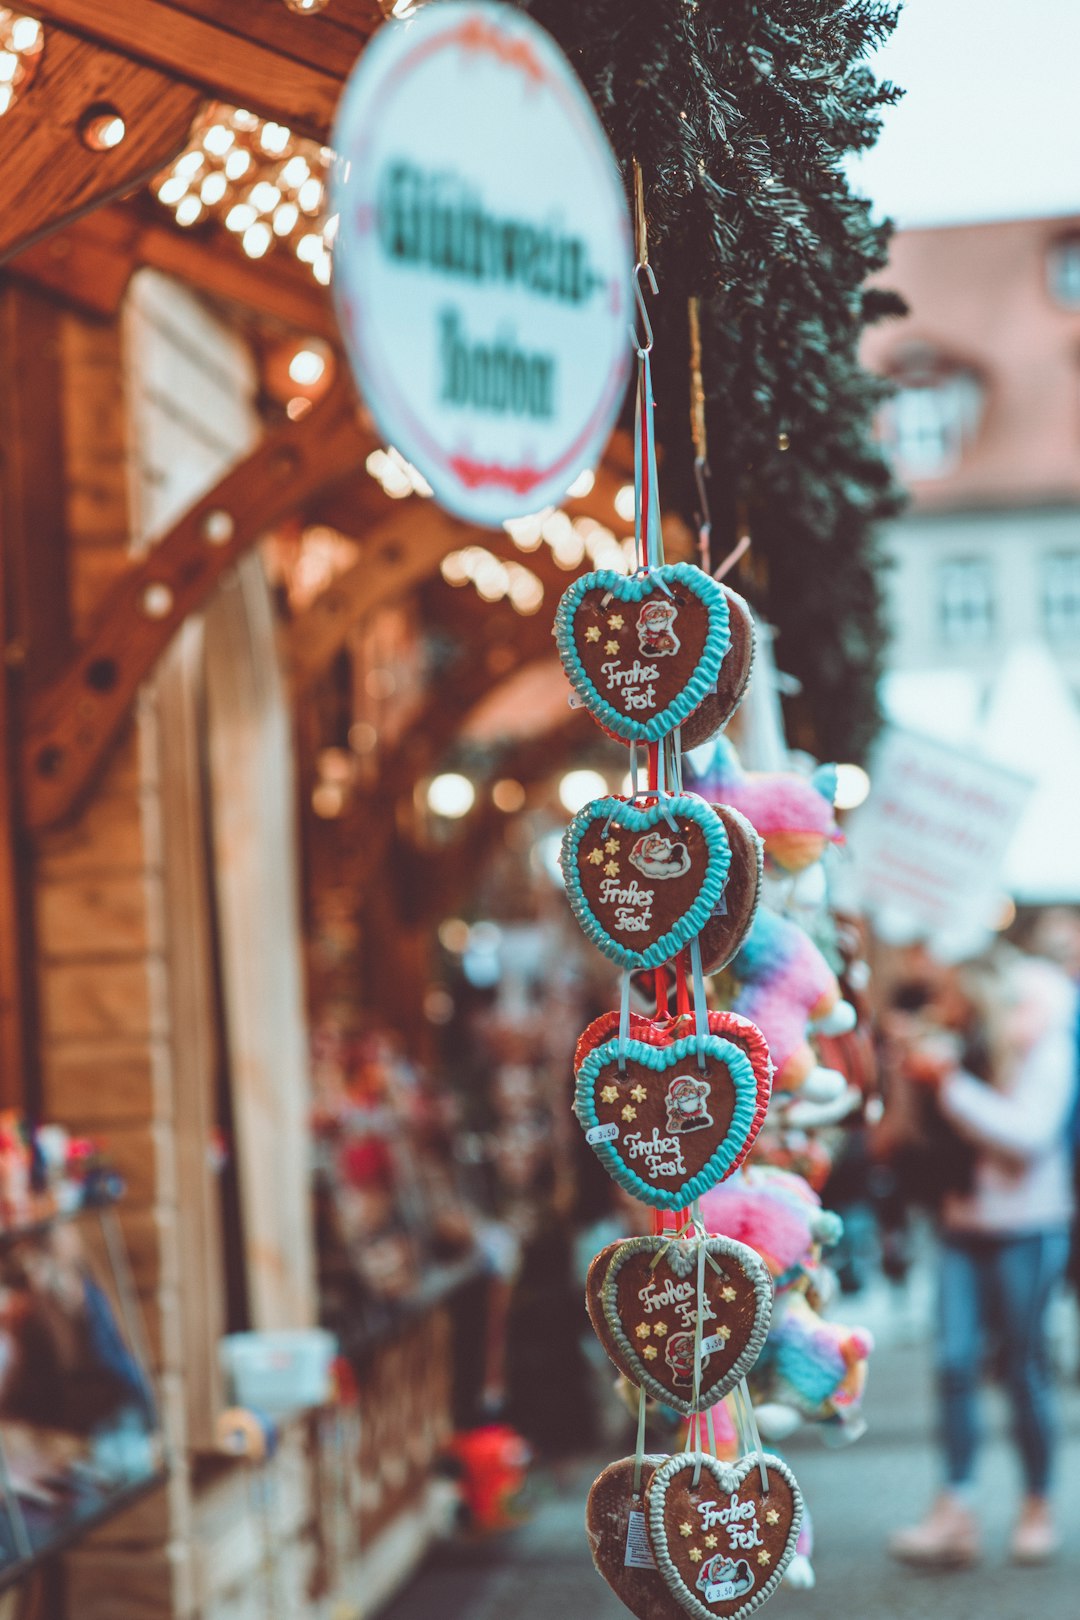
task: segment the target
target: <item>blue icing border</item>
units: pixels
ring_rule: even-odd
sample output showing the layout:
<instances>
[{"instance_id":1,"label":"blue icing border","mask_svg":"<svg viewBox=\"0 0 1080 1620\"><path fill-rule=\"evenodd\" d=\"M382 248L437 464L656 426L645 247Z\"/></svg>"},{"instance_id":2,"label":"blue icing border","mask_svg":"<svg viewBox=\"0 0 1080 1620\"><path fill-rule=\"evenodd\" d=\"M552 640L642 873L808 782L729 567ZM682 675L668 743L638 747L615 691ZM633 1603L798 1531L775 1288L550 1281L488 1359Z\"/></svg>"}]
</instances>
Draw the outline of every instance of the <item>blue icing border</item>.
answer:
<instances>
[{"instance_id":1,"label":"blue icing border","mask_svg":"<svg viewBox=\"0 0 1080 1620\"><path fill-rule=\"evenodd\" d=\"M607 569L580 576L564 593L555 616L554 632L559 655L570 682L592 714L624 741L657 742L684 722L716 686L721 666L730 645L730 610L723 588L695 564L666 564L643 575L626 575ZM576 611L585 593L594 589L608 591L621 602L639 602L662 588L659 577L681 583L705 604L710 618L701 658L688 684L663 711L641 722L615 708L597 689L586 672L575 643L573 629Z\"/></svg>"},{"instance_id":2,"label":"blue icing border","mask_svg":"<svg viewBox=\"0 0 1080 1620\"><path fill-rule=\"evenodd\" d=\"M757 1111L757 1080L750 1060L740 1046L721 1037L710 1035L704 1039L704 1054L727 1065L735 1088L735 1106L729 1128L721 1144L698 1173L671 1192L651 1185L628 1166L615 1144L604 1142L590 1144L607 1171L620 1186L652 1207L671 1210L683 1208L726 1177L746 1143ZM574 1111L583 1130L587 1132L601 1124L595 1105L595 1083L602 1069L619 1059L619 1039L613 1038L592 1051L583 1062L576 1076ZM630 1039L624 1049L626 1058L662 1073L687 1060L697 1062L698 1040L693 1035L661 1048Z\"/></svg>"},{"instance_id":3,"label":"blue icing border","mask_svg":"<svg viewBox=\"0 0 1080 1620\"><path fill-rule=\"evenodd\" d=\"M710 805L695 795L664 796L658 803L642 808L614 796L592 801L573 818L564 835L559 859L571 908L584 933L601 952L627 969L639 969L659 966L668 961L701 930L717 905L730 869L731 853L725 828ZM709 856L704 882L695 901L673 928L643 952L616 943L588 905L581 884L577 855L581 839L595 822L609 819L613 825L636 834L666 823L666 813L692 820L703 832Z\"/></svg>"}]
</instances>

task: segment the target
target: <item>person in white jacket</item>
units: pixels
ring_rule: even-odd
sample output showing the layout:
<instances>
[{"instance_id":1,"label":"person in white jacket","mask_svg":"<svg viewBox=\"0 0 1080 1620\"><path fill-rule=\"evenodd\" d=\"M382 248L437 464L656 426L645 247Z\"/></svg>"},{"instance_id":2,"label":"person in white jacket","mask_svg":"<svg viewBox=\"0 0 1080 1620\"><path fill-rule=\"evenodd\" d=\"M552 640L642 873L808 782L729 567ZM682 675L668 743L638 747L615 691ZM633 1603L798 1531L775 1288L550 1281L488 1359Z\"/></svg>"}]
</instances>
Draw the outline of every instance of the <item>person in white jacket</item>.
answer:
<instances>
[{"instance_id":1,"label":"person in white jacket","mask_svg":"<svg viewBox=\"0 0 1080 1620\"><path fill-rule=\"evenodd\" d=\"M1010 1547L1014 1561L1033 1564L1051 1558L1058 1544L1049 1500L1057 1432L1047 1340L1047 1310L1066 1269L1073 1207L1073 1174L1070 1125L1076 1098L1075 991L1064 974L1048 963L1002 950L992 961L957 970L958 1005L966 1021L965 1035L976 1032L988 1058L983 1079L964 1071L958 1042L924 1049L914 1067L915 1078L935 1088L940 1114L972 1149L972 1173L964 1190L945 1192L941 1207L937 1364L946 1485L923 1522L893 1535L889 1550L904 1562L929 1567L964 1567L979 1558L979 1529L971 1497L979 1435L979 1389L987 1328L992 1324L1000 1330L1002 1361L1026 1492Z\"/></svg>"}]
</instances>

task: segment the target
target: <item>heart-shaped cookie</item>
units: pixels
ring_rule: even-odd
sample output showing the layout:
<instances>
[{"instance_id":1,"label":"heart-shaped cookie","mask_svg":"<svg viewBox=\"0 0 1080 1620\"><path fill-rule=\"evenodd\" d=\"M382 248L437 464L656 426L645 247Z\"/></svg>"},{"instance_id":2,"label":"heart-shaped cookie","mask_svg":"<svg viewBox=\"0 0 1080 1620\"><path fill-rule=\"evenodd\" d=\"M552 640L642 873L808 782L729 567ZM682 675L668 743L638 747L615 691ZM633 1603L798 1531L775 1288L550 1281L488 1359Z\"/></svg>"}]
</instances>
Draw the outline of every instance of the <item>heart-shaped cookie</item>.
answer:
<instances>
[{"instance_id":1,"label":"heart-shaped cookie","mask_svg":"<svg viewBox=\"0 0 1080 1620\"><path fill-rule=\"evenodd\" d=\"M691 716L684 722L681 737L682 747L687 750L700 746L722 729L738 708L746 691L752 671L755 648L755 625L750 609L743 597L726 586L721 586L728 603L730 645L723 659L715 689L708 693Z\"/></svg>"},{"instance_id":2,"label":"heart-shaped cookie","mask_svg":"<svg viewBox=\"0 0 1080 1620\"><path fill-rule=\"evenodd\" d=\"M771 1095L773 1068L768 1048L762 1032L748 1017L726 1010L709 1010L707 1017L709 1033L740 1047L751 1063L757 1088L757 1101L751 1139L752 1143L765 1117ZM664 1047L695 1035L695 1020L689 1013L654 1020L633 1012L629 1021L629 1035L633 1039L649 1046ZM621 1017L617 1011L610 1011L593 1020L579 1038L575 1051L574 1066L576 1075L588 1056L604 1043L617 1039ZM742 1162L741 1155L734 1168Z\"/></svg>"},{"instance_id":3,"label":"heart-shaped cookie","mask_svg":"<svg viewBox=\"0 0 1080 1620\"><path fill-rule=\"evenodd\" d=\"M774 1454L762 1454L769 1490L764 1489L756 1453L728 1466L706 1453L685 1452L669 1458L653 1474L647 1493L649 1537L658 1569L679 1605L697 1620L740 1620L769 1599L794 1555L803 1513L802 1494L788 1466ZM698 1485L692 1483L699 1464Z\"/></svg>"},{"instance_id":4,"label":"heart-shaped cookie","mask_svg":"<svg viewBox=\"0 0 1080 1620\"><path fill-rule=\"evenodd\" d=\"M597 1571L637 1620L683 1620L683 1613L655 1566L649 1541L645 1516L645 1493L657 1467L666 1460L663 1456L647 1455L642 1458L639 1492L633 1490L635 1459L631 1456L609 1464L592 1484L586 1507L586 1530L592 1558Z\"/></svg>"},{"instance_id":5,"label":"heart-shaped cookie","mask_svg":"<svg viewBox=\"0 0 1080 1620\"><path fill-rule=\"evenodd\" d=\"M591 802L577 814L564 835L560 862L571 907L586 936L606 955L628 969L657 966L671 958L702 929L717 904L730 868L730 851L723 823L704 801L692 795L673 795L644 806L612 796Z\"/></svg>"},{"instance_id":6,"label":"heart-shaped cookie","mask_svg":"<svg viewBox=\"0 0 1080 1620\"><path fill-rule=\"evenodd\" d=\"M649 1395L688 1416L713 1406L750 1371L764 1344L771 1317L773 1289L769 1270L752 1248L727 1237L686 1240L657 1236L628 1239L603 1248L591 1262L586 1285L586 1305L594 1330L615 1366ZM701 1376L698 1401L693 1400L695 1326L698 1309L698 1252L703 1243L708 1258L703 1266Z\"/></svg>"},{"instance_id":7,"label":"heart-shaped cookie","mask_svg":"<svg viewBox=\"0 0 1080 1620\"><path fill-rule=\"evenodd\" d=\"M628 576L606 569L579 577L563 595L555 619L556 644L568 678L589 712L608 730L625 741L656 742L683 723L716 686L730 642L728 599L722 587L697 566L683 562Z\"/></svg>"},{"instance_id":8,"label":"heart-shaped cookie","mask_svg":"<svg viewBox=\"0 0 1080 1620\"><path fill-rule=\"evenodd\" d=\"M611 1176L634 1196L656 1208L680 1210L734 1171L750 1148L764 1116L759 1076L742 1046L709 1033L700 1043L695 1035L660 1046L628 1039L621 1060L618 1036L588 1052L577 1071L574 1110L589 1142Z\"/></svg>"},{"instance_id":9,"label":"heart-shaped cookie","mask_svg":"<svg viewBox=\"0 0 1080 1620\"><path fill-rule=\"evenodd\" d=\"M736 954L751 928L758 905L764 873L764 846L755 829L746 817L727 805L717 805L713 807L724 827L731 854L728 875L716 907L702 929L700 938L703 972L708 975L720 971Z\"/></svg>"}]
</instances>

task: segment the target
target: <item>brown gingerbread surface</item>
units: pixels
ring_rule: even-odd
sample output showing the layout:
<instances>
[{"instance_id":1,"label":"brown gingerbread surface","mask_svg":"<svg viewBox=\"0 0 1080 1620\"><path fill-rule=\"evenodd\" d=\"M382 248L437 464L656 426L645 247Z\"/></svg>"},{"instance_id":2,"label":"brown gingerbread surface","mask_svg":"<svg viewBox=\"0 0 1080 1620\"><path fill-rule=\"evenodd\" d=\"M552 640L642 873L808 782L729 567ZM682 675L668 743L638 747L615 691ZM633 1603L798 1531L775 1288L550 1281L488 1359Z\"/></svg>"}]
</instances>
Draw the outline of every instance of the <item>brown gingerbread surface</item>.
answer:
<instances>
[{"instance_id":1,"label":"brown gingerbread surface","mask_svg":"<svg viewBox=\"0 0 1080 1620\"><path fill-rule=\"evenodd\" d=\"M666 709L691 681L703 654L709 626L709 611L705 602L681 582L670 580L670 594L658 585L643 601L622 601L599 588L584 593L574 614L573 635L575 648L588 677L598 694L622 715L643 725Z\"/></svg>"},{"instance_id":2,"label":"brown gingerbread surface","mask_svg":"<svg viewBox=\"0 0 1080 1620\"><path fill-rule=\"evenodd\" d=\"M684 1613L655 1568L642 1568L626 1562L631 1511L643 1516L635 1522L631 1557L641 1556L641 1541L648 1538L644 1520L644 1493L662 1457L646 1455L642 1460L641 1491L636 1498L633 1491L634 1457L627 1457L612 1463L597 1477L590 1491L586 1508L586 1531L594 1564L598 1572L627 1608L640 1620L685 1620Z\"/></svg>"},{"instance_id":3,"label":"brown gingerbread surface","mask_svg":"<svg viewBox=\"0 0 1080 1620\"><path fill-rule=\"evenodd\" d=\"M701 1068L696 1051L658 1071L627 1056L624 1073L619 1072L617 1056L599 1070L591 1088L598 1125L615 1124L619 1136L611 1142L626 1166L651 1187L674 1193L702 1170L728 1134L736 1103L735 1087L727 1063L707 1053Z\"/></svg>"},{"instance_id":4,"label":"brown gingerbread surface","mask_svg":"<svg viewBox=\"0 0 1080 1620\"><path fill-rule=\"evenodd\" d=\"M697 1486L693 1484L695 1453L687 1453L672 1462L671 1477L665 1481L654 1471L647 1494L654 1556L676 1599L692 1614L734 1620L781 1573L793 1550L802 1505L776 1458L769 1458L767 1466L768 1492L764 1491L756 1457L745 1457L736 1464L724 1466L704 1456ZM659 1498L663 1533L658 1535L654 1513ZM665 1551L673 1570L665 1569ZM731 1490L731 1477L739 1482Z\"/></svg>"},{"instance_id":5,"label":"brown gingerbread surface","mask_svg":"<svg viewBox=\"0 0 1080 1620\"><path fill-rule=\"evenodd\" d=\"M722 897L726 909L715 913L706 923L700 936L703 971L707 975L717 972L734 957L748 932L758 905L763 874L763 844L749 820L730 806L716 805L714 809L725 828L731 852L731 862Z\"/></svg>"},{"instance_id":6,"label":"brown gingerbread surface","mask_svg":"<svg viewBox=\"0 0 1080 1620\"><path fill-rule=\"evenodd\" d=\"M729 608L730 645L722 663L715 691L708 694L694 712L682 725L681 740L684 749L692 749L709 740L724 726L738 707L745 693L752 669L755 645L754 621L748 605L742 596L723 585Z\"/></svg>"},{"instance_id":7,"label":"brown gingerbread surface","mask_svg":"<svg viewBox=\"0 0 1080 1620\"><path fill-rule=\"evenodd\" d=\"M694 1331L697 1312L697 1240L676 1241L662 1236L633 1239L609 1245L593 1259L586 1282L586 1305L594 1330L615 1366L636 1384L688 1413L692 1408ZM731 1239L713 1238L706 1247L714 1263L704 1265L702 1340L704 1344L698 1410L714 1404L751 1366L763 1343L771 1312L772 1285L765 1265L753 1251Z\"/></svg>"},{"instance_id":8,"label":"brown gingerbread surface","mask_svg":"<svg viewBox=\"0 0 1080 1620\"><path fill-rule=\"evenodd\" d=\"M673 814L674 830L665 818L646 831L637 833L599 813L579 841L575 856L584 897L594 917L621 947L643 952L660 939L687 913L699 896L709 870L709 850L701 827L689 817Z\"/></svg>"}]
</instances>

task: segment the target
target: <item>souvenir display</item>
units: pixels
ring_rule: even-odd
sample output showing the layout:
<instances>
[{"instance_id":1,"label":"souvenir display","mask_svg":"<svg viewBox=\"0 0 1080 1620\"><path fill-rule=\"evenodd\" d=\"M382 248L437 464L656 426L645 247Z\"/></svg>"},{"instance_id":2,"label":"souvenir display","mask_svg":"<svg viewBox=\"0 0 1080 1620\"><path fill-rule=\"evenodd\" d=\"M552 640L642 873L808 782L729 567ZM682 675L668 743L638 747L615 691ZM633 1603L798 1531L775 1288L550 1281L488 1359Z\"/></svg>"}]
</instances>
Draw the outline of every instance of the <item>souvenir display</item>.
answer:
<instances>
[{"instance_id":1,"label":"souvenir display","mask_svg":"<svg viewBox=\"0 0 1080 1620\"><path fill-rule=\"evenodd\" d=\"M758 906L767 864L789 876L808 868L840 834L833 813L834 773L749 775L724 737L684 776L683 747L710 740L734 714L749 679L755 641L747 603L695 564L665 562L652 431L651 337L641 284L657 285L643 255L634 288L646 334L637 351L635 568L625 577L609 571L584 575L565 592L555 621L559 656L582 707L607 734L629 745L629 794L597 798L576 812L562 841L561 864L569 906L588 939L622 970L619 1006L594 1019L576 1043L574 1111L587 1141L614 1182L653 1212L653 1233L608 1243L592 1260L586 1282L587 1315L638 1421L636 1452L604 1469L591 1490L586 1519L592 1557L601 1576L639 1620L740 1620L766 1601L790 1568L796 1586L813 1585L801 1492L786 1462L762 1450L754 1403L759 1398L778 1438L808 1420L856 1432L869 1337L821 1320L820 1248L840 1231L806 1180L781 1168L743 1168L772 1112L771 1152L790 1154L793 1126L816 1148L818 1123L849 1107L846 1079L820 1065L809 1040L816 1029L849 1030L855 1019L826 960L796 921ZM668 1434L674 1413L690 1424L683 1449L666 1458L645 1447L648 1425ZM654 1018L631 1009L631 974L639 1006L643 989Z\"/></svg>"}]
</instances>

